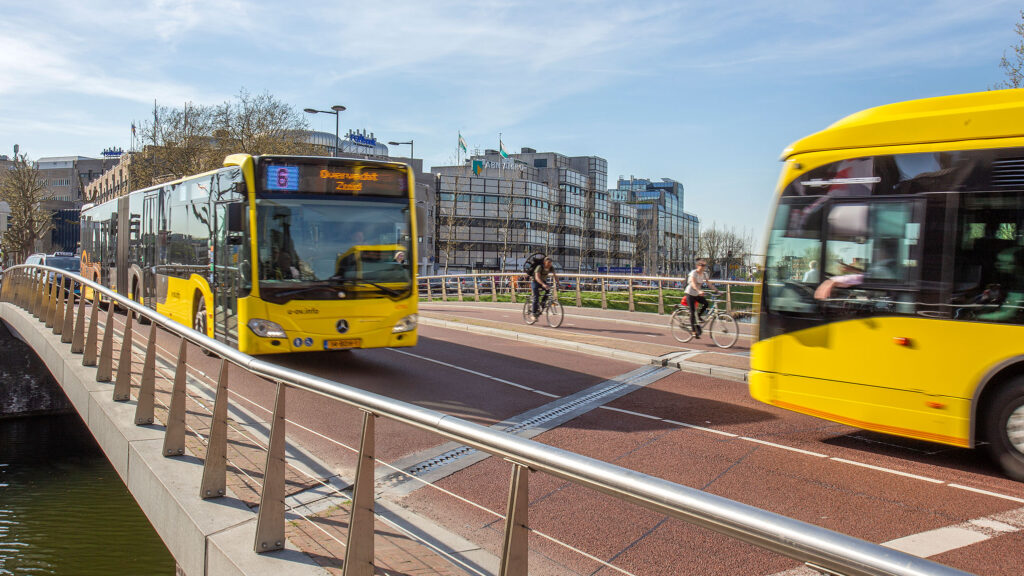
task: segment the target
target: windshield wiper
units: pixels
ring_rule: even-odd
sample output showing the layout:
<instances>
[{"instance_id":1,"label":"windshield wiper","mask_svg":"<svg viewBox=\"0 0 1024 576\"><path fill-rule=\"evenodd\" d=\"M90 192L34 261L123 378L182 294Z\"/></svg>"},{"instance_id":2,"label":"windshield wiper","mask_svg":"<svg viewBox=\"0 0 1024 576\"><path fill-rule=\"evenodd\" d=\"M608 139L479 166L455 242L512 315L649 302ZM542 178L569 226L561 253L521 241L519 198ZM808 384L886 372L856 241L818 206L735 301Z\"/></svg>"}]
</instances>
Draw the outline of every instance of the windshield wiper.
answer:
<instances>
[{"instance_id":1,"label":"windshield wiper","mask_svg":"<svg viewBox=\"0 0 1024 576\"><path fill-rule=\"evenodd\" d=\"M342 278L339 276L333 276L329 280L339 282L343 285L368 286L373 287L390 296L395 297L400 296L402 292L382 285L377 283L364 280L348 279Z\"/></svg>"},{"instance_id":2,"label":"windshield wiper","mask_svg":"<svg viewBox=\"0 0 1024 576\"><path fill-rule=\"evenodd\" d=\"M312 291L323 290L328 290L332 287L321 285L319 286L309 286L295 289L284 292L273 294L273 298L285 298L304 293Z\"/></svg>"}]
</instances>

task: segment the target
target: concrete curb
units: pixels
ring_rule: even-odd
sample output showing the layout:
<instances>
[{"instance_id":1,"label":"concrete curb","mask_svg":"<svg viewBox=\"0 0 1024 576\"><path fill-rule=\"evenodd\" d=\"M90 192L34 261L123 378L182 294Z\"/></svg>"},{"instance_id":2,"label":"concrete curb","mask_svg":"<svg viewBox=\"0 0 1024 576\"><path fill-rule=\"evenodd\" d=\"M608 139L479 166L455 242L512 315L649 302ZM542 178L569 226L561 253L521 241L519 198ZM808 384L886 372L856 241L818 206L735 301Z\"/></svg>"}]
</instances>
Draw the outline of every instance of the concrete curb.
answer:
<instances>
[{"instance_id":1,"label":"concrete curb","mask_svg":"<svg viewBox=\"0 0 1024 576\"><path fill-rule=\"evenodd\" d=\"M543 345L547 347L574 351L590 355L617 359L640 364L650 364L675 368L681 371L700 374L722 379L747 383L747 370L725 367L709 364L688 361L687 357L696 353L681 352L662 356L654 356L611 348L548 337L467 323L426 317L421 314L420 324L529 343Z\"/></svg>"},{"instance_id":2,"label":"concrete curb","mask_svg":"<svg viewBox=\"0 0 1024 576\"><path fill-rule=\"evenodd\" d=\"M41 324L29 314L8 303L0 303L0 315L37 353L53 374L177 562L181 572L189 576L199 576L207 574L288 576L328 573L289 543L284 551L256 555L253 549L256 515L243 504L231 497L207 501L198 497L202 475L202 461L194 456L166 458L161 454L163 438L162 426L134 426L135 402L113 402L112 397L113 384L95 382L96 367L81 367L81 357L70 353L69 345L60 342L60 337L40 329Z\"/></svg>"}]
</instances>

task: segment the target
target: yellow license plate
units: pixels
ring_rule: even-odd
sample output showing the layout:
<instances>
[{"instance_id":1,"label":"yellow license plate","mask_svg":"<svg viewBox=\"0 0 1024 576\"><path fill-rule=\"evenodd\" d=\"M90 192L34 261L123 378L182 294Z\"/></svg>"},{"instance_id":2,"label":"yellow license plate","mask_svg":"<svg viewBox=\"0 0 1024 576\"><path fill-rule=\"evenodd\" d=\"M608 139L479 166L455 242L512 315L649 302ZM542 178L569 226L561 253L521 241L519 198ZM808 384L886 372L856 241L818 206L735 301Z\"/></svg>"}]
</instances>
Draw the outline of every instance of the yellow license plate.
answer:
<instances>
[{"instance_id":1,"label":"yellow license plate","mask_svg":"<svg viewBox=\"0 0 1024 576\"><path fill-rule=\"evenodd\" d=\"M357 338L351 339L324 340L324 349L330 350L356 348L361 346L361 339Z\"/></svg>"}]
</instances>

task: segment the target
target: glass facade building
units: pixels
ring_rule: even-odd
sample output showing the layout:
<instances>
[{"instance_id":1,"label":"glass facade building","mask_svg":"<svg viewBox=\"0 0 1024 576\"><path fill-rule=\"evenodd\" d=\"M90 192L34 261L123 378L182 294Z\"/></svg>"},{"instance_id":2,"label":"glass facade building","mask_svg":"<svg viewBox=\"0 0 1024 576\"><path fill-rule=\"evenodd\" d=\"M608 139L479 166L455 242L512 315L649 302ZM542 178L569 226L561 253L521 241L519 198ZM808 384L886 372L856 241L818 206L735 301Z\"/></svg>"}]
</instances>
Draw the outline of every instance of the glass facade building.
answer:
<instances>
[{"instance_id":1,"label":"glass facade building","mask_svg":"<svg viewBox=\"0 0 1024 576\"><path fill-rule=\"evenodd\" d=\"M637 210L634 205L610 200L607 188L607 160L596 156L569 157L561 154L523 148L521 152L504 159L495 149L472 156L461 166L433 167L437 179L438 201L434 218L438 269L459 272L474 270L517 270L524 259L535 251L552 255L559 269L570 272L597 272L599 268L632 266L636 255Z\"/></svg>"},{"instance_id":2,"label":"glass facade building","mask_svg":"<svg viewBox=\"0 0 1024 576\"><path fill-rule=\"evenodd\" d=\"M619 178L616 189L609 190L608 195L617 201L635 207L637 232L637 257L635 266L642 267L646 273L677 276L686 274L695 267L699 245L700 222L697 216L684 210L684 187L682 183L666 178L656 181L645 178Z\"/></svg>"}]
</instances>

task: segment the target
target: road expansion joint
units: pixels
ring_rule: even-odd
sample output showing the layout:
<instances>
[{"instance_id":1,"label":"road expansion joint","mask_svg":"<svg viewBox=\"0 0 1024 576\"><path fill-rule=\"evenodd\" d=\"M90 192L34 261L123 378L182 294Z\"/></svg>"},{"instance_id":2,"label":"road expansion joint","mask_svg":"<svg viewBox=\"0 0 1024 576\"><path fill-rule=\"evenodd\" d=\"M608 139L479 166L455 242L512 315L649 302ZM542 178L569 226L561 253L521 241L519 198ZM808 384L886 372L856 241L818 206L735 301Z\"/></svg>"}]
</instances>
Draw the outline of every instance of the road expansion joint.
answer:
<instances>
[{"instance_id":1,"label":"road expansion joint","mask_svg":"<svg viewBox=\"0 0 1024 576\"><path fill-rule=\"evenodd\" d=\"M658 366L642 366L618 377L606 381L571 395L561 398L495 424L491 428L526 438L532 438L672 374L675 370ZM490 457L490 455L470 447L451 442L430 450L420 452L395 462L394 466L400 468L403 472L385 471L380 476L381 485L388 497L402 497L428 484L435 482Z\"/></svg>"}]
</instances>

